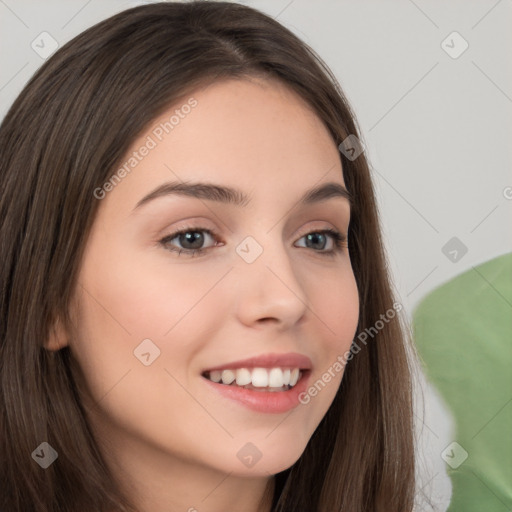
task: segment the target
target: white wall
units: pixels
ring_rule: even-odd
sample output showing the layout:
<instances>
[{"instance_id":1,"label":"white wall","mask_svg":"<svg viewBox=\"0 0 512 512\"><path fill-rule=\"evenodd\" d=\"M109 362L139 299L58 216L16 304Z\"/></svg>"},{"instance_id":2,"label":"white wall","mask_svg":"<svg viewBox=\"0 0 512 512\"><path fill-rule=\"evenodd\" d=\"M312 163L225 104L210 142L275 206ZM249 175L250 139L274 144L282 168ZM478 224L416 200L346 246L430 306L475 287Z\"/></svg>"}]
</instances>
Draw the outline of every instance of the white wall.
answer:
<instances>
[{"instance_id":1,"label":"white wall","mask_svg":"<svg viewBox=\"0 0 512 512\"><path fill-rule=\"evenodd\" d=\"M429 291L457 274L501 254L511 251L512 185L510 141L512 120L512 60L505 53L512 47L511 2L490 0L427 1L423 0L367 1L255 0L242 2L271 14L314 48L333 70L345 91L358 117L372 167L380 205L389 255L399 297L408 314ZM60 45L96 22L124 9L145 2L106 0L55 0L42 2L34 0L0 1L0 117L4 116L12 101L43 60L31 47L31 42L42 32L46 30ZM422 438L424 457L422 480L440 511L446 509L451 489L440 453L452 441L453 425L449 414L434 390L425 385L426 411ZM457 237L467 248L467 253L456 262L449 261L441 249L453 237ZM457 36L446 37L456 30L470 46L459 56L453 59L441 45L455 56L465 42Z\"/></svg>"}]
</instances>

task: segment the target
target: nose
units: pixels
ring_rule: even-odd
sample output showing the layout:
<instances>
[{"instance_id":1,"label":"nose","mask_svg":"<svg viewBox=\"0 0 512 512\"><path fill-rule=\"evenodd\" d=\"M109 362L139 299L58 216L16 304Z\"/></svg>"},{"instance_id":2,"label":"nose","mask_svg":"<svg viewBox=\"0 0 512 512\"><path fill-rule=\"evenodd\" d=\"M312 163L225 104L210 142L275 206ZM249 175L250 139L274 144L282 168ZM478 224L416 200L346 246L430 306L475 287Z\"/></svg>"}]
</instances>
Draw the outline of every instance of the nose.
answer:
<instances>
[{"instance_id":1,"label":"nose","mask_svg":"<svg viewBox=\"0 0 512 512\"><path fill-rule=\"evenodd\" d=\"M237 314L240 321L247 326L254 326L266 324L275 324L280 330L284 330L301 321L308 310L307 297L301 277L282 242L272 241L267 237L267 243L262 247L263 251L253 262L249 263L241 257L236 261L233 279L236 279L236 286Z\"/></svg>"}]
</instances>

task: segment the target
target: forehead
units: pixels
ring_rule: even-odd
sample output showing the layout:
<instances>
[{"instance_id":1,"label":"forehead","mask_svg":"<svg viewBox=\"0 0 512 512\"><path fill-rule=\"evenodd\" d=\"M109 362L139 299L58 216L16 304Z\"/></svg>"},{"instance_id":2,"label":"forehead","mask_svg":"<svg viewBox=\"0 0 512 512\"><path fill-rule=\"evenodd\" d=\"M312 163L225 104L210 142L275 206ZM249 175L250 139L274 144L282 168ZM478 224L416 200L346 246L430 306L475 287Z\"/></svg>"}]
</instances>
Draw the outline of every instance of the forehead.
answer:
<instances>
[{"instance_id":1,"label":"forehead","mask_svg":"<svg viewBox=\"0 0 512 512\"><path fill-rule=\"evenodd\" d=\"M129 195L129 202L134 205L157 185L170 181L214 182L232 186L244 191L252 197L274 201L288 197L302 196L304 191L325 182L344 184L340 157L334 141L322 121L307 103L295 92L279 81L251 78L218 81L196 89L183 96L150 124L132 145L126 156L125 161L145 147L150 147L118 189Z\"/></svg>"}]
</instances>

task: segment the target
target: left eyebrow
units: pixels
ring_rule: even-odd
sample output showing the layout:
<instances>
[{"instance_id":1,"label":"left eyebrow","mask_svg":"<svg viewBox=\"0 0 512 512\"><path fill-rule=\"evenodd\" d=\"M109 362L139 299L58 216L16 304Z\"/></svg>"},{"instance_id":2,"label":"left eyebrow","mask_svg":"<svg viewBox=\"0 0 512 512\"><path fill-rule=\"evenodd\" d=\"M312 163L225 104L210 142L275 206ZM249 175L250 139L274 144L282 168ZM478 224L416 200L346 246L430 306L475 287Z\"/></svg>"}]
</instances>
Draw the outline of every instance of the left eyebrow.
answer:
<instances>
[{"instance_id":1,"label":"left eyebrow","mask_svg":"<svg viewBox=\"0 0 512 512\"><path fill-rule=\"evenodd\" d=\"M240 190L225 186L210 183L194 182L166 182L158 187L138 201L134 210L151 201L160 197L172 195L185 196L231 204L240 207L246 207L252 199ZM308 205L324 201L333 198L342 198L352 204L352 198L350 193L343 185L333 182L329 182L313 188L305 192L298 202L299 205Z\"/></svg>"}]
</instances>

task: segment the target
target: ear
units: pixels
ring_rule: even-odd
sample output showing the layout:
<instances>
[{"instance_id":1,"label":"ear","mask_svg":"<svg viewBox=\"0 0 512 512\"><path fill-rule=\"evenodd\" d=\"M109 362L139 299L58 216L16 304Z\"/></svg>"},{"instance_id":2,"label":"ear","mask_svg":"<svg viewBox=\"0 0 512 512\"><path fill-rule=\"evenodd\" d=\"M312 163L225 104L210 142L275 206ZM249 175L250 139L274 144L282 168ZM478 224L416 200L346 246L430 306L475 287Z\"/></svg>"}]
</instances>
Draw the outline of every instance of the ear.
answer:
<instances>
[{"instance_id":1,"label":"ear","mask_svg":"<svg viewBox=\"0 0 512 512\"><path fill-rule=\"evenodd\" d=\"M69 344L69 334L59 316L54 322L51 327L48 339L44 343L44 347L48 350L53 351L57 351L63 348Z\"/></svg>"}]
</instances>

